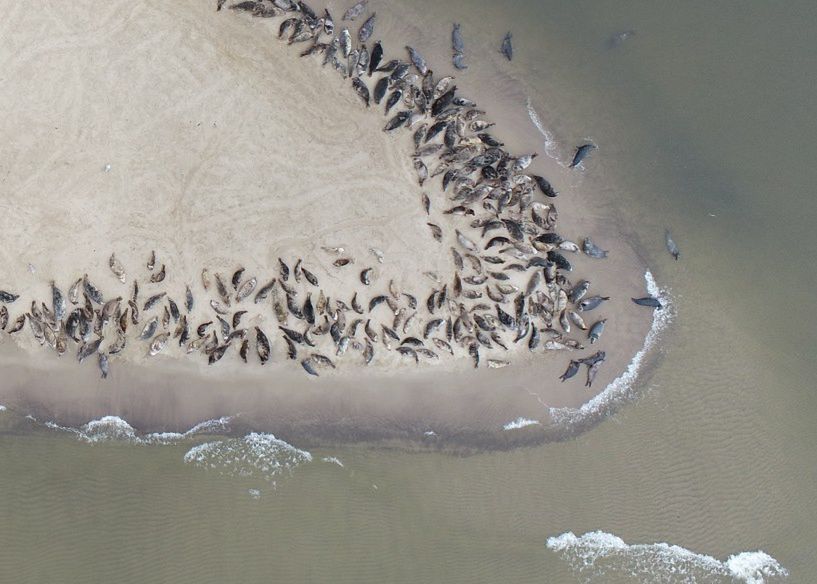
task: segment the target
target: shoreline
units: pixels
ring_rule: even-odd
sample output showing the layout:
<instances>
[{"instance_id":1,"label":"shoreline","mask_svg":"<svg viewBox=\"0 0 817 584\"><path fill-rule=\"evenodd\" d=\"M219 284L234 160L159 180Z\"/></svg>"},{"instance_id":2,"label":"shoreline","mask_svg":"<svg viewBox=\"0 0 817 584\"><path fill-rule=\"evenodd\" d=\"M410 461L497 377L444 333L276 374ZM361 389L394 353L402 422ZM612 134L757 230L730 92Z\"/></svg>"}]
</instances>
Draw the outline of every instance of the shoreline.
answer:
<instances>
[{"instance_id":1,"label":"shoreline","mask_svg":"<svg viewBox=\"0 0 817 584\"><path fill-rule=\"evenodd\" d=\"M32 204L28 225L3 225L19 236L18 248L2 251L2 259L22 281L30 282L36 298L47 298L43 280L52 277L68 282L81 269L111 287L105 263L111 250L131 266L148 251L139 245L148 236L169 268L168 282L179 293L186 281L195 281L200 265L235 266L238 259L251 270L264 271L276 255L311 250L303 262L321 267L320 278L330 292L355 273L332 272L319 248L341 242L362 255L373 238L388 254L379 279L380 290L391 277L402 286L415 284L424 269L445 272L448 241L440 248L430 243L416 197L419 192L407 152L408 135L386 136L380 131L385 119L365 111L347 86L337 100L314 92L315 82L346 86L317 63L285 63L280 59L295 60L292 47L266 43L273 29L264 21L231 14L218 15L190 3L186 6L154 8L157 18L168 12L183 19L202 19L190 45L182 48L208 56L213 67L257 80L232 100L250 111L213 122L209 137L192 141L193 155L174 159L175 166L163 171L162 154L150 158L151 168L133 166L133 145L121 146L110 159L121 185L104 185L109 166L92 174L87 165L68 182L89 200L66 218L75 224L69 245L54 253L55 231L32 238L29 227L51 229L50 205L69 194L61 191ZM568 361L565 355L515 352L507 369L473 370L467 356L418 368L394 358L366 370L352 365L318 379L305 378L300 368L282 367L282 344L272 347L278 362L248 370L227 362L216 371L201 363L183 363L159 356L147 366L145 356L114 363L110 379L101 381L94 365L76 366L70 354L59 360L52 352L41 362L31 363L32 340L13 347L3 332L0 363L7 375L0 385L0 404L66 426L77 426L106 415L120 416L142 432L183 431L204 420L253 411L252 427L291 438L348 441L415 440L430 430L451 444L516 444L546 433L548 412L556 408L577 408L596 397L629 365L650 329L646 310L631 306L628 297L643 295L643 264L611 219L614 202L577 194L585 178L541 157L533 167L559 184L559 230L575 239L591 234L612 256L602 262L584 257L577 265L575 282L584 274L593 279L593 290L614 297L604 313L616 325L597 346L609 354L592 391L581 389L583 373L564 385L557 382ZM247 176L223 174L242 160L209 158L220 170L213 175L201 172L201 159L240 137L248 148L259 149L259 139L280 133L288 112L277 112L272 123L248 132L242 119L271 105L262 95L264 90L279 96L301 91L300 113L334 124L335 133L322 132L320 153L298 141L315 130L299 121L288 130L294 139L278 145L274 159L292 174L303 164L313 169L331 153L348 176L340 181L332 169L321 170L310 188L298 184L298 178L256 172L244 165ZM524 105L511 112L510 104L492 103L493 95L481 102L511 152L535 152L537 140ZM158 204L161 217L140 212L123 229L104 194L87 195L83 180L126 198L135 194L124 184L132 180L152 193L146 205ZM357 196L351 217L340 217L320 205L325 197L339 197L336 191L359 192L362 188L390 193L380 207L368 196ZM66 177L41 168L36 186L22 173L19 183L37 193ZM245 205L255 205L258 214L239 236L215 237L224 227L243 224ZM206 185L213 180L228 181L226 190L244 198L241 205L224 206L222 195ZM305 201L269 200L270 185L297 190ZM267 235L303 221L302 231L320 234L316 237L282 235L270 242ZM541 426L507 433L501 427L518 418L539 421ZM75 225L90 207L99 225L82 232ZM164 213L163 190L170 183L182 194ZM386 15L380 35L399 25L396 15ZM360 169L367 159L381 159L383 169ZM214 92L202 79L193 79L191 87L203 84L205 96ZM400 241L390 241L390 232L407 229ZM87 143L88 149L106 150L104 141ZM155 141L157 137L139 132L132 139ZM365 150L347 155L348 141ZM245 197L246 188L260 183L262 187ZM438 62L433 50L427 51L428 62ZM27 272L31 263L43 277ZM175 112L179 122L190 111Z\"/></svg>"}]
</instances>

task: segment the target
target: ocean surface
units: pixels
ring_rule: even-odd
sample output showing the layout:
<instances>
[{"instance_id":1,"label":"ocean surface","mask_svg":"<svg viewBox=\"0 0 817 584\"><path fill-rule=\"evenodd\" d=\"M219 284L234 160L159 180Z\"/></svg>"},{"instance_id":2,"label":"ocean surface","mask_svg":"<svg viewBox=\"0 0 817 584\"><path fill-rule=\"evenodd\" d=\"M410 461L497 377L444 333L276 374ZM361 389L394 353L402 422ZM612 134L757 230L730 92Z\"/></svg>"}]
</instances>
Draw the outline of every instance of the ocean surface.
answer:
<instances>
[{"instance_id":1,"label":"ocean surface","mask_svg":"<svg viewBox=\"0 0 817 584\"><path fill-rule=\"evenodd\" d=\"M817 581L817 347L815 310L817 235L814 92L817 83L817 5L801 0L779 3L757 1L603 2L416 0L400 3L369 0L378 13L408 14L406 35L434 36L438 47L448 47L451 21L461 22L472 81L502 71L484 90L529 123L527 139L541 142L540 153L566 163L575 145L589 139L599 146L576 175L575 187L617 202L614 220L638 249L656 282L672 299L674 318L660 339L652 365L639 376L626 402L611 409L589 431L538 447L465 456L358 447L309 448L269 434L222 437L231 420L212 421L185 434L143 436L119 419L102 419L79 429L62 429L0 407L0 583L47 582L335 582L704 583ZM513 31L516 57L508 64L495 51L507 29ZM664 229L670 228L682 251L676 263L664 249ZM509 420L509 431L521 431L534 420Z\"/></svg>"}]
</instances>

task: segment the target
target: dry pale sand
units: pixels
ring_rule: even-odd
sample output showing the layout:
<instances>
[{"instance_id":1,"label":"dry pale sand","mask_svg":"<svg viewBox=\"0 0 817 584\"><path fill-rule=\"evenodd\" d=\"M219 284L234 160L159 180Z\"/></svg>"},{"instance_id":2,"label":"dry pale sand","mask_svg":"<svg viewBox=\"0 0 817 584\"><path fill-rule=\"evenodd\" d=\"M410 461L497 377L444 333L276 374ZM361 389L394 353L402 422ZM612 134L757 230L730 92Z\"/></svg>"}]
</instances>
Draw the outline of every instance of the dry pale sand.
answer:
<instances>
[{"instance_id":1,"label":"dry pale sand","mask_svg":"<svg viewBox=\"0 0 817 584\"><path fill-rule=\"evenodd\" d=\"M203 266L229 275L240 264L263 282L274 276L278 257L303 259L329 295L348 297L361 286L356 277L362 267L376 267L376 281L365 298L386 292L389 279L424 300L433 285L423 272L452 273L449 233L442 245L430 238L411 161L409 133L383 134L384 116L364 108L347 83L318 61L297 58L299 49L273 40L278 22L215 11L210 1L142 2L75 0L69 3L53 1L35 10L18 3L8 8L0 25L0 61L2 68L0 138L5 146L0 165L0 287L23 295L10 309L14 319L35 299L50 299L48 282L53 279L65 289L86 271L108 297L130 295L108 270L107 259L114 251L134 278L146 279L145 259L153 248L169 273L163 287L181 303L185 285L190 284L198 300L192 323L209 316L198 274ZM468 356L418 366L380 348L372 366L363 369L359 353L342 358L338 370L312 379L286 357L282 342L273 341L273 363L242 365L235 355L210 368L203 357L184 357L177 347L149 360L132 337L124 359L112 359L110 378L101 381L94 361L79 366L70 353L60 359L26 333L12 337L0 332L0 403L41 418L74 425L109 414L122 416L142 431L183 430L201 420L239 413L253 426L292 436L339 439L422 438L424 432L479 442L491 437L507 441L501 425L519 416L547 421L547 406L577 406L594 396L626 368L650 327L650 311L633 306L628 298L643 294L643 265L616 226L614 202L602 195L582 192L579 176L540 155L533 167L559 187L560 233L576 241L588 234L611 252L607 261L578 257L571 279L590 278L594 291L614 298L590 317L609 318L604 339L592 348L606 350L608 358L591 391L583 388L584 372L565 385L557 380L570 358L565 353L486 352L482 358L508 358L513 365L501 370L473 369ZM459 87L488 111L487 117L499 123L494 133L516 154L541 149L541 140L526 118L523 91L494 58ZM401 7L378 7L378 38L384 39L387 59L408 41L425 47L430 63L444 59L446 43L426 39ZM355 259L355 265L337 269L321 247L343 245ZM433 219L442 224L444 203L437 178L428 189L434 201ZM248 315L248 323L273 323L269 305ZM385 252L381 266L367 250L372 246Z\"/></svg>"}]
</instances>

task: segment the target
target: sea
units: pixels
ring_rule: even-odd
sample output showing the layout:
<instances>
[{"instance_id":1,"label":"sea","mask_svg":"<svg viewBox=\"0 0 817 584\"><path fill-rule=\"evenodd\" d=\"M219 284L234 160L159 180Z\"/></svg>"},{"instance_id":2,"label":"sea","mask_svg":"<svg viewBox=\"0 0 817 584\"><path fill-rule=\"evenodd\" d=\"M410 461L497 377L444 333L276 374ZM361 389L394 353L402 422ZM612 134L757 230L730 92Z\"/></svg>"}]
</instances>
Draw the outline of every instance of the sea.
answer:
<instances>
[{"instance_id":1,"label":"sea","mask_svg":"<svg viewBox=\"0 0 817 584\"><path fill-rule=\"evenodd\" d=\"M815 92L817 85L817 3L803 1L723 0L719 2L487 0L369 0L369 9L405 23L406 37L432 38L435 53L448 50L452 22L461 23L468 69L460 74L526 123L527 139L539 145L539 153L566 167L576 146L587 141L598 146L575 173L571 190L591 192L615 203L615 221L648 267L647 281L669 304L649 340L650 364L638 362L605 396L581 410L549 412L566 429L559 440L514 450L455 454L394 446L289 444L285 435L232 433L230 417L204 422L184 433L144 435L121 419L107 416L79 428L64 428L0 405L0 583L217 583L322 582L345 583L748 583L817 581L817 314L812 305L817 287L817 186ZM678 262L666 252L663 235L668 228L681 249ZM507 31L513 33L514 57L509 63L498 51ZM509 420L505 431L516 432L540 420Z\"/></svg>"}]
</instances>

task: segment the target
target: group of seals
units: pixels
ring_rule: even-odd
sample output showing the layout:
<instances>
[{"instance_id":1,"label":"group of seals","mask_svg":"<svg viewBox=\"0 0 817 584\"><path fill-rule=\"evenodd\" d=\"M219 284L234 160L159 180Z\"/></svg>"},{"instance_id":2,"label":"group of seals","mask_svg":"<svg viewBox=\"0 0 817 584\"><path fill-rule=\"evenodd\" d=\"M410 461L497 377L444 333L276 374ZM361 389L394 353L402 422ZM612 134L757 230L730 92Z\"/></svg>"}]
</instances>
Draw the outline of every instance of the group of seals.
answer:
<instances>
[{"instance_id":1,"label":"group of seals","mask_svg":"<svg viewBox=\"0 0 817 584\"><path fill-rule=\"evenodd\" d=\"M317 376L346 355L358 353L364 364L372 363L379 345L415 363L440 359L441 355L468 356L475 366L504 367L510 362L496 356L526 345L529 351L580 351L600 340L608 319L584 320L610 297L589 294L589 281L570 282L573 261L568 256L604 259L608 253L586 237L580 246L557 233L556 189L542 176L526 172L537 154L512 156L488 130L492 125L473 101L459 95L453 77L436 78L417 48L407 47L404 57L385 61L383 44L377 40L370 51L365 43L375 34L375 13L368 16L358 30L356 46L347 26L338 31L328 9L320 16L305 3L293 0L242 1L228 8L262 18L283 17L277 36L292 45L303 45L300 56L320 55L347 79L366 107L384 102L385 132L410 131L413 146L412 161L420 188L441 175L441 189L421 192L421 206L432 238L449 246L454 272L448 276L426 273L434 284L429 294L400 289L392 280L386 290L367 291L378 285L375 267L350 268L356 261L341 248L322 248L335 258L328 269L349 272L347 296L330 298L320 285L319 270L279 258L275 274L250 275L240 266L228 278L204 268L198 284L186 283L183 294L166 287L167 269L151 251L143 278L135 278L123 293L106 294L86 275L75 280L66 294L52 281L50 303L33 301L29 310L12 320L5 305L17 302L18 295L0 290L0 329L15 335L28 323L35 340L62 356L74 342L80 362L96 354L102 377L109 376L110 359L134 344L151 357L168 350L173 339L186 354L204 354L212 366L233 351L244 363L252 359L264 364L274 357L276 343L285 347L286 358L298 361L306 373ZM561 381L574 377L580 364L588 365L586 385L590 386L606 356L600 351L588 357L572 360ZM128 272L119 258L110 255L111 286L126 286ZM344 12L343 21L354 21L367 11L367 0L362 0ZM462 43L456 24L452 38L455 51L462 55ZM511 60L510 32L501 50ZM203 289L207 300L197 303L193 289ZM573 162L577 165L590 149L582 146ZM372 247L371 257L383 264L384 254ZM581 332L585 339L569 335Z\"/></svg>"}]
</instances>

